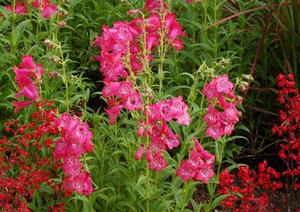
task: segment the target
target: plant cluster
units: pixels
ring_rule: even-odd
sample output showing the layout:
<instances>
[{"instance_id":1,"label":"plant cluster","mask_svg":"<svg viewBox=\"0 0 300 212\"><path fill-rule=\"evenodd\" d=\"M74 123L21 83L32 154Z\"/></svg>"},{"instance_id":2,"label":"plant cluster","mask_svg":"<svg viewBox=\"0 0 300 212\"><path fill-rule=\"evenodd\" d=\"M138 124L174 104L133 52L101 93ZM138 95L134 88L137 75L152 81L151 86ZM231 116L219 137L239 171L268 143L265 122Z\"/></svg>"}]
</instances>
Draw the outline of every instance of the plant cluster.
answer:
<instances>
[{"instance_id":1,"label":"plant cluster","mask_svg":"<svg viewBox=\"0 0 300 212\"><path fill-rule=\"evenodd\" d=\"M282 140L265 144L265 138L259 140L259 131L250 133L254 125L242 123L250 110L266 111L250 105L253 92L259 85L255 71L266 34L277 6L259 1L185 0L148 0L144 1L128 0L101 1L85 0L13 0L0 8L0 118L4 120L0 124L0 211L137 211L212 211L220 209L226 211L271 211L278 208L272 202L273 193L293 189L288 196L292 202L296 199L293 192L300 188L300 141L299 136L300 96L294 74L277 75L278 101L282 108L279 112L279 120L271 131ZM268 166L267 162L274 167L270 160L246 161L248 165L235 162L242 152L242 146L252 145L253 136L260 143L258 152L272 147L279 151L278 155L285 165L285 170L280 172ZM265 21L256 21L264 16L265 10L270 12ZM255 54L250 75L245 74ZM260 161L257 172L251 167ZM296 206L286 206L291 211L296 210ZM252 44L259 39L257 50ZM247 148L251 153L256 154L255 149ZM263 33L257 33L261 26ZM266 81L272 81L272 75Z\"/></svg>"},{"instance_id":2,"label":"plant cluster","mask_svg":"<svg viewBox=\"0 0 300 212\"><path fill-rule=\"evenodd\" d=\"M251 169L247 166L239 166L237 173L232 174L226 169L221 172L219 180L220 180L220 187L218 191L221 194L226 195L226 199L221 203L224 207L226 211L265 211L274 210L270 206L270 197L271 193L282 188L282 184L278 180L281 175L272 168L267 166L267 162L264 161L259 164L257 172Z\"/></svg>"}]
</instances>

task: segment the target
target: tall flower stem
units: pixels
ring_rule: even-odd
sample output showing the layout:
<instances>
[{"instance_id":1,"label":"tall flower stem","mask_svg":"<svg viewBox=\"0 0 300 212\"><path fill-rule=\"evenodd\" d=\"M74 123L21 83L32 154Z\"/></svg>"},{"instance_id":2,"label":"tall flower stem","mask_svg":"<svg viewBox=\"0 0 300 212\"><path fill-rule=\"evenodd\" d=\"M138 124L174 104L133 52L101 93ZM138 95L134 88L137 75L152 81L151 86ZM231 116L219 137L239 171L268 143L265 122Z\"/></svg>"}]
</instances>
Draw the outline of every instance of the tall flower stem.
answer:
<instances>
[{"instance_id":1,"label":"tall flower stem","mask_svg":"<svg viewBox=\"0 0 300 212\"><path fill-rule=\"evenodd\" d=\"M16 5L16 0L13 0L12 5L13 3L12 8L13 6L12 11L12 25L11 40L11 53L12 55L16 55L16 38L15 25L16 15L15 11Z\"/></svg>"},{"instance_id":2,"label":"tall flower stem","mask_svg":"<svg viewBox=\"0 0 300 212\"><path fill-rule=\"evenodd\" d=\"M60 60L62 67L62 76L63 82L65 86L65 93L66 99L65 97L66 110L68 114L70 109L69 92L69 83L67 74L66 65L66 61L65 61L61 45L60 43L58 47L60 55Z\"/></svg>"}]
</instances>

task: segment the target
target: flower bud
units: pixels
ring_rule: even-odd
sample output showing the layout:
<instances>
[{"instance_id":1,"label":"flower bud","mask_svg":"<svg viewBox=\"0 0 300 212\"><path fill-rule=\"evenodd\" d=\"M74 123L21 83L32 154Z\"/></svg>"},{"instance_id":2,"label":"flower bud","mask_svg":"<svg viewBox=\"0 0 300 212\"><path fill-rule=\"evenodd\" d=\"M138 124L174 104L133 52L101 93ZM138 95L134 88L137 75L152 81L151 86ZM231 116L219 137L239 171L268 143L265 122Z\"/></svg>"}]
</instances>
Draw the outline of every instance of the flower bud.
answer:
<instances>
[{"instance_id":1,"label":"flower bud","mask_svg":"<svg viewBox=\"0 0 300 212\"><path fill-rule=\"evenodd\" d=\"M135 160L141 160L143 153L144 149L144 145L142 144L138 149L135 155Z\"/></svg>"}]
</instances>

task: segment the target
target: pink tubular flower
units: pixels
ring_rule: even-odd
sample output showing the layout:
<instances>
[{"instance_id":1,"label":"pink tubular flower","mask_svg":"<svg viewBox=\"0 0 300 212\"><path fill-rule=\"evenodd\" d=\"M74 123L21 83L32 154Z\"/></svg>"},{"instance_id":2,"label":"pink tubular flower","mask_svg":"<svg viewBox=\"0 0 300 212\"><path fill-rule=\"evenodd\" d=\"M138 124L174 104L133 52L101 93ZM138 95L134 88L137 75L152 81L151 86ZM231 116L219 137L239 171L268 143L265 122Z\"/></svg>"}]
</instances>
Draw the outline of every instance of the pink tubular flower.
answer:
<instances>
[{"instance_id":1,"label":"pink tubular flower","mask_svg":"<svg viewBox=\"0 0 300 212\"><path fill-rule=\"evenodd\" d=\"M138 149L135 155L135 160L141 160L143 153L144 149L144 145L142 144Z\"/></svg>"},{"instance_id":2,"label":"pink tubular flower","mask_svg":"<svg viewBox=\"0 0 300 212\"><path fill-rule=\"evenodd\" d=\"M157 12L165 10L167 6L164 2L163 0L147 0L145 4L144 9L150 13Z\"/></svg>"},{"instance_id":3,"label":"pink tubular flower","mask_svg":"<svg viewBox=\"0 0 300 212\"><path fill-rule=\"evenodd\" d=\"M20 2L16 2L15 9L15 13L18 14L26 14L28 11L24 4ZM9 6L5 6L4 8L8 11L13 12L13 6L11 5Z\"/></svg>"},{"instance_id":4,"label":"pink tubular flower","mask_svg":"<svg viewBox=\"0 0 300 212\"><path fill-rule=\"evenodd\" d=\"M217 139L224 135L230 135L232 132L236 123L239 121L238 115L238 111L236 107L236 103L227 102L226 97L230 99L234 99L235 97L233 90L233 84L229 81L228 76L225 74L215 78L203 88L203 92L206 97L213 102L213 100L217 100L218 108L217 110L211 102L208 106L208 110L203 120L207 123L208 127L206 131L206 135L216 140Z\"/></svg>"},{"instance_id":5,"label":"pink tubular flower","mask_svg":"<svg viewBox=\"0 0 300 212\"><path fill-rule=\"evenodd\" d=\"M75 192L79 194L88 195L92 192L92 187L90 175L82 170L83 167L80 161L80 157L84 154L93 150L94 146L91 142L93 135L86 123L81 123L80 118L74 117L67 113L63 113L55 122L61 133L62 139L57 140L53 154L55 160L62 160L62 169L69 178L65 178L63 184L66 191L70 193Z\"/></svg>"},{"instance_id":6,"label":"pink tubular flower","mask_svg":"<svg viewBox=\"0 0 300 212\"><path fill-rule=\"evenodd\" d=\"M42 16L47 19L51 18L55 13L57 10L57 5L53 3L52 4L50 0L34 0L36 1L32 2L32 6L36 7L37 9L41 10Z\"/></svg>"},{"instance_id":7,"label":"pink tubular flower","mask_svg":"<svg viewBox=\"0 0 300 212\"><path fill-rule=\"evenodd\" d=\"M72 155L68 156L63 157L63 161L62 168L66 175L71 176L75 176L79 174L81 170L82 166L80 161L79 158L76 157Z\"/></svg>"},{"instance_id":8,"label":"pink tubular flower","mask_svg":"<svg viewBox=\"0 0 300 212\"><path fill-rule=\"evenodd\" d=\"M188 106L182 101L182 96L178 96L180 97L175 97L171 99L167 100L163 100L159 102L149 106L149 119L150 123L152 123L156 121L163 120L169 122L173 119L176 119L178 124L190 125L190 117L187 110L188 110Z\"/></svg>"},{"instance_id":9,"label":"pink tubular flower","mask_svg":"<svg viewBox=\"0 0 300 212\"><path fill-rule=\"evenodd\" d=\"M183 179L183 181L187 181L191 179L198 181L202 181L207 184L210 179L214 176L213 166L214 162L215 159L213 155L208 152L204 150L197 140L198 139L194 139L194 144L195 148L190 151L190 155L188 160L182 160L180 165L175 174Z\"/></svg>"},{"instance_id":10,"label":"pink tubular flower","mask_svg":"<svg viewBox=\"0 0 300 212\"><path fill-rule=\"evenodd\" d=\"M63 183L64 189L68 192L70 193L75 192L79 194L85 195L87 196L93 192L92 184L92 180L89 173L88 172L84 172L77 175L75 175L65 179Z\"/></svg>"},{"instance_id":11,"label":"pink tubular flower","mask_svg":"<svg viewBox=\"0 0 300 212\"><path fill-rule=\"evenodd\" d=\"M37 85L42 83L42 76L43 72L42 65L38 64L38 65L35 64L31 55L27 55L29 56L24 56L22 57L22 61L19 65L18 67L14 67L15 77L19 91L20 92L16 93L16 98L24 97L28 101L14 102L15 109L18 110L23 108L29 106L31 102L39 100L39 96L38 92Z\"/></svg>"},{"instance_id":12,"label":"pink tubular flower","mask_svg":"<svg viewBox=\"0 0 300 212\"><path fill-rule=\"evenodd\" d=\"M153 154L150 160L149 158L149 168L158 172L161 172L166 166L167 168L167 163L163 157L160 152L155 152L154 155Z\"/></svg>"}]
</instances>

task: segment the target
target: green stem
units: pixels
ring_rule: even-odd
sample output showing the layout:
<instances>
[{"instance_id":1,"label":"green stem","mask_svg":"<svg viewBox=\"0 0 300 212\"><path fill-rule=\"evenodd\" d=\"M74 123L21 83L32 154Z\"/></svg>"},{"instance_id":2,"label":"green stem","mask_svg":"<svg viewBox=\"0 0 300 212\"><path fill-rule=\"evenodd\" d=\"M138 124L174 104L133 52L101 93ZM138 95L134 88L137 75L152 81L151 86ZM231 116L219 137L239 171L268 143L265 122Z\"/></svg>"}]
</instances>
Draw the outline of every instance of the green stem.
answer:
<instances>
[{"instance_id":1,"label":"green stem","mask_svg":"<svg viewBox=\"0 0 300 212\"><path fill-rule=\"evenodd\" d=\"M59 44L59 48L61 60L61 62L63 73L63 83L65 84L65 88L66 104L66 110L68 114L69 112L70 107L69 98L69 86L68 77L66 71L66 62L65 62L63 53L62 49L61 44Z\"/></svg>"}]
</instances>

